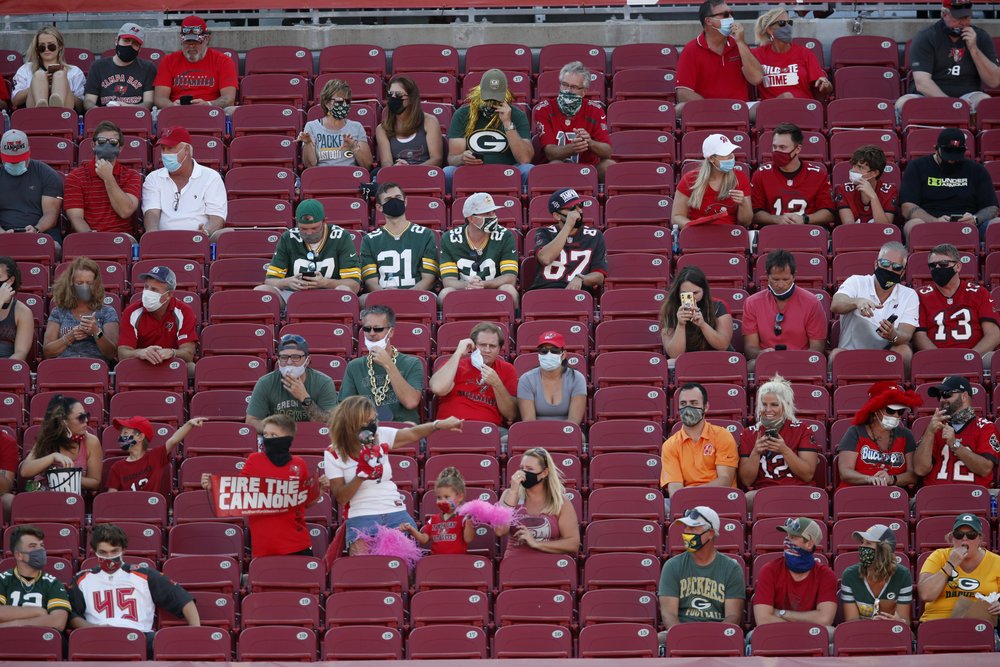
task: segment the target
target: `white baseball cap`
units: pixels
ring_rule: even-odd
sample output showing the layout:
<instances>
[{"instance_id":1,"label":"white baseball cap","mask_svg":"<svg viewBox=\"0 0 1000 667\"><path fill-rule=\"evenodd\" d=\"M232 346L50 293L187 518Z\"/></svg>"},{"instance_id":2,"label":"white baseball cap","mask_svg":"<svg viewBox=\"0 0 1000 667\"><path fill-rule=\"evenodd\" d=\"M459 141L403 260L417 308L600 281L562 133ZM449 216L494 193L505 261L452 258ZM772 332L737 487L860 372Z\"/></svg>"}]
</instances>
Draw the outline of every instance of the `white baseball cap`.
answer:
<instances>
[{"instance_id":1,"label":"white baseball cap","mask_svg":"<svg viewBox=\"0 0 1000 667\"><path fill-rule=\"evenodd\" d=\"M720 526L720 520L718 514L712 509L706 506L696 506L687 510L683 515L675 520L689 527L705 527L713 530L718 534Z\"/></svg>"},{"instance_id":2,"label":"white baseball cap","mask_svg":"<svg viewBox=\"0 0 1000 667\"><path fill-rule=\"evenodd\" d=\"M478 192L473 194L467 198L463 205L462 213L464 218L481 215L503 208L497 205L489 193Z\"/></svg>"},{"instance_id":3,"label":"white baseball cap","mask_svg":"<svg viewBox=\"0 0 1000 667\"><path fill-rule=\"evenodd\" d=\"M706 159L713 156L727 156L735 152L738 147L726 136L722 134L711 134L704 139L703 144L703 157Z\"/></svg>"}]
</instances>

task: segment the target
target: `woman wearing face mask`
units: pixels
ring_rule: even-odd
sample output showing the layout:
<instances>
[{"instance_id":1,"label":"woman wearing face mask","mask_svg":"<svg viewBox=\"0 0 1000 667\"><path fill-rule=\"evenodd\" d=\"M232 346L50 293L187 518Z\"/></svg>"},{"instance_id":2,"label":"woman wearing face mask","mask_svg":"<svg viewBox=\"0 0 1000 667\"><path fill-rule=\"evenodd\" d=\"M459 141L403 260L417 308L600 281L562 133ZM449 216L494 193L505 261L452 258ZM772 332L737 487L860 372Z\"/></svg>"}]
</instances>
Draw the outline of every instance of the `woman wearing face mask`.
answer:
<instances>
[{"instance_id":1,"label":"woman wearing face mask","mask_svg":"<svg viewBox=\"0 0 1000 667\"><path fill-rule=\"evenodd\" d=\"M376 139L379 161L382 166L397 165L418 165L443 166L443 148L441 126L436 118L422 111L419 89L413 80L403 75L397 75L390 79L384 120L376 129Z\"/></svg>"},{"instance_id":2,"label":"woman wearing face mask","mask_svg":"<svg viewBox=\"0 0 1000 667\"><path fill-rule=\"evenodd\" d=\"M832 92L832 86L814 53L801 45L792 43L793 35L793 22L783 8L776 8L763 13L756 22L755 29L758 46L751 50L763 68L764 80L758 87L760 99L789 98L811 99L828 95Z\"/></svg>"},{"instance_id":3,"label":"woman wearing face mask","mask_svg":"<svg viewBox=\"0 0 1000 667\"><path fill-rule=\"evenodd\" d=\"M892 529L882 524L876 524L863 532L855 531L852 536L859 544L858 551L859 563L848 567L842 575L840 594L844 620L884 620L910 622L913 593L912 575L908 567L903 567L896 560L896 536Z\"/></svg>"},{"instance_id":4,"label":"woman wearing face mask","mask_svg":"<svg viewBox=\"0 0 1000 667\"><path fill-rule=\"evenodd\" d=\"M25 55L25 62L16 72L13 79L14 85L12 101L14 107L39 107L50 106L81 110L86 78L81 69L73 65L66 64L64 53L64 40L60 31L54 26L44 26L36 32Z\"/></svg>"},{"instance_id":5,"label":"woman wearing face mask","mask_svg":"<svg viewBox=\"0 0 1000 667\"><path fill-rule=\"evenodd\" d=\"M358 539L366 534L374 534L379 526L396 528L406 524L419 528L408 512L398 489L392 480L392 470L388 453L396 447L416 442L437 430L462 431L463 420L452 417L401 429L379 426L374 403L366 396L349 396L338 405L329 422L331 444L324 457L324 473L329 482L331 493L342 508L346 506L346 537L350 555L362 555L367 548L365 540Z\"/></svg>"},{"instance_id":6,"label":"woman wearing face mask","mask_svg":"<svg viewBox=\"0 0 1000 667\"><path fill-rule=\"evenodd\" d=\"M510 507L519 507L523 512L520 527L516 527L507 544L504 557L536 552L577 555L580 545L580 533L579 520L573 505L565 499L561 472L555 465L551 456L545 449L537 447L526 451L522 457L519 469L511 475L510 485L500 497L500 501ZM497 527L495 533L501 537L510 534L511 527Z\"/></svg>"},{"instance_id":7,"label":"woman wearing face mask","mask_svg":"<svg viewBox=\"0 0 1000 667\"><path fill-rule=\"evenodd\" d=\"M711 134L703 142L703 162L697 171L689 171L681 178L672 210L672 223L682 228L692 221L709 216L721 214L720 218L713 220L713 224L738 224L747 227L752 220L753 212L751 205L749 176L741 169L736 169L735 153L737 148L724 134Z\"/></svg>"},{"instance_id":8,"label":"woman wearing face mask","mask_svg":"<svg viewBox=\"0 0 1000 667\"><path fill-rule=\"evenodd\" d=\"M21 287L20 271L14 259L0 255L0 357L15 360L26 361L31 350L34 338L34 317L29 307L16 299L16 292Z\"/></svg>"},{"instance_id":9,"label":"woman wearing face mask","mask_svg":"<svg viewBox=\"0 0 1000 667\"><path fill-rule=\"evenodd\" d=\"M886 165L886 157L881 148L873 145L866 145L855 150L850 161L851 168L848 174L849 182L834 184L833 199L838 211L838 216L842 224L862 223L893 224L895 219L898 197L898 190L894 183L880 181Z\"/></svg>"},{"instance_id":10,"label":"woman wearing face mask","mask_svg":"<svg viewBox=\"0 0 1000 667\"><path fill-rule=\"evenodd\" d=\"M302 144L302 159L306 167L339 165L348 166L356 165L369 170L374 162L364 127L358 122L347 118L351 102L351 88L344 80L334 79L326 83L320 95L320 105L324 110L325 114L323 118L308 122L298 139Z\"/></svg>"},{"instance_id":11,"label":"woman wearing face mask","mask_svg":"<svg viewBox=\"0 0 1000 667\"><path fill-rule=\"evenodd\" d=\"M43 352L44 358L63 357L85 357L105 360L112 363L117 357L117 347L119 327L119 317L112 307L104 304L104 292L100 269L96 262L86 257L77 257L55 282L52 289L52 306L44 336Z\"/></svg>"},{"instance_id":12,"label":"woman wearing face mask","mask_svg":"<svg viewBox=\"0 0 1000 667\"><path fill-rule=\"evenodd\" d=\"M82 489L95 492L99 489L102 476L103 450L98 437L87 430L89 414L79 400L59 394L53 397L48 406L34 444L20 466L19 475L27 481L25 489L30 491L47 489L48 485L45 473L49 468L82 468Z\"/></svg>"},{"instance_id":13,"label":"woman wearing face mask","mask_svg":"<svg viewBox=\"0 0 1000 667\"><path fill-rule=\"evenodd\" d=\"M902 419L908 410L920 407L923 402L917 392L906 390L893 381L881 381L873 384L868 392L869 400L859 409L837 447L837 464L841 482L838 488L855 485L895 486L906 487L916 483L917 478L913 470L913 453L916 448L916 441L911 431L902 424Z\"/></svg>"},{"instance_id":14,"label":"woman wearing face mask","mask_svg":"<svg viewBox=\"0 0 1000 667\"><path fill-rule=\"evenodd\" d=\"M547 331L539 337L537 346L539 366L521 376L518 383L517 397L522 421L547 420L567 421L580 425L586 413L587 383L583 374L567 366L564 336L554 331Z\"/></svg>"},{"instance_id":15,"label":"woman wearing face mask","mask_svg":"<svg viewBox=\"0 0 1000 667\"><path fill-rule=\"evenodd\" d=\"M733 320L722 301L712 299L709 284L703 271L694 265L682 269L675 277L659 313L660 334L664 350L668 357L675 359L686 351L732 350ZM691 293L692 304L682 303L681 294Z\"/></svg>"}]
</instances>

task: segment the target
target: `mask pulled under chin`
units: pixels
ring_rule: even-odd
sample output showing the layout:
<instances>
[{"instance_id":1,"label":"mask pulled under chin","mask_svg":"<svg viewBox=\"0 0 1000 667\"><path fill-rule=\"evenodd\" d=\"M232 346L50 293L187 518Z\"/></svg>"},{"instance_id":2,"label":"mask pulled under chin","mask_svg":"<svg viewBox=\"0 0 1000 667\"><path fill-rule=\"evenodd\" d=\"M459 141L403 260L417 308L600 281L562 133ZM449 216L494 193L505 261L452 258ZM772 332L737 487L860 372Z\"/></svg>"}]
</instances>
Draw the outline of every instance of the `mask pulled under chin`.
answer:
<instances>
[{"instance_id":1,"label":"mask pulled under chin","mask_svg":"<svg viewBox=\"0 0 1000 667\"><path fill-rule=\"evenodd\" d=\"M975 411L971 406L957 411L949 418L949 423L956 425L963 425L975 418Z\"/></svg>"},{"instance_id":2,"label":"mask pulled under chin","mask_svg":"<svg viewBox=\"0 0 1000 667\"><path fill-rule=\"evenodd\" d=\"M378 350L383 350L387 348L388 341L387 337L381 339L377 341L372 341L365 337L364 342L366 347L370 353L374 353Z\"/></svg>"},{"instance_id":3,"label":"mask pulled under chin","mask_svg":"<svg viewBox=\"0 0 1000 667\"><path fill-rule=\"evenodd\" d=\"M278 369L280 374L284 377L294 379L300 378L306 373L306 366L279 366Z\"/></svg>"},{"instance_id":4,"label":"mask pulled under chin","mask_svg":"<svg viewBox=\"0 0 1000 667\"><path fill-rule=\"evenodd\" d=\"M291 460L292 456L289 451L293 440L293 436L279 436L281 437L263 438L262 440L263 452L274 465L279 467L287 465Z\"/></svg>"},{"instance_id":5,"label":"mask pulled under chin","mask_svg":"<svg viewBox=\"0 0 1000 667\"><path fill-rule=\"evenodd\" d=\"M768 289L774 297L776 299L779 301L783 301L790 298L794 292L795 288L794 282L789 289L782 293L775 292L773 288L769 284Z\"/></svg>"},{"instance_id":6,"label":"mask pulled under chin","mask_svg":"<svg viewBox=\"0 0 1000 667\"><path fill-rule=\"evenodd\" d=\"M123 564L123 558L121 555L109 558L105 557L97 556L100 569L107 574L113 574L121 568Z\"/></svg>"}]
</instances>

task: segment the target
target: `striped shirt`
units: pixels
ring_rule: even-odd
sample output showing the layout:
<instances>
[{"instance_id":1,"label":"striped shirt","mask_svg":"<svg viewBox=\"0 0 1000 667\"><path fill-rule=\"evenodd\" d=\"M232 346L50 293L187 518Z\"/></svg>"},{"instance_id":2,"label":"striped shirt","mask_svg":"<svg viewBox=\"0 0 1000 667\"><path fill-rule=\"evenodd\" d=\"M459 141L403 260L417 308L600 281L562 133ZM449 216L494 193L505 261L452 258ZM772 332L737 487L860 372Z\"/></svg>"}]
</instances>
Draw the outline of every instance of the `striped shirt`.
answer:
<instances>
[{"instance_id":1,"label":"striped shirt","mask_svg":"<svg viewBox=\"0 0 1000 667\"><path fill-rule=\"evenodd\" d=\"M63 206L65 210L82 209L85 220L93 231L134 233L133 217L123 218L119 217L112 207L105 183L95 172L95 161L91 160L83 163L67 175L64 186L64 197ZM140 199L142 190L142 178L138 172L115 161L113 172L115 180L124 193Z\"/></svg>"}]
</instances>

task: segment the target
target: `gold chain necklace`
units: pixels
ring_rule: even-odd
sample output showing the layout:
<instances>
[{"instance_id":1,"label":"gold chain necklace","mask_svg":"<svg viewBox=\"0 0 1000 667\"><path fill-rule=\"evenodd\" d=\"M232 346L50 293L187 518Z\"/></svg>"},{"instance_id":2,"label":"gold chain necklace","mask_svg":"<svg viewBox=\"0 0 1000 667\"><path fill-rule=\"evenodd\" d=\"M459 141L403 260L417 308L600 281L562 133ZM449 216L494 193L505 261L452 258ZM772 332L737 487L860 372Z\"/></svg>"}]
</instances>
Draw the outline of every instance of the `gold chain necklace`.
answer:
<instances>
[{"instance_id":1,"label":"gold chain necklace","mask_svg":"<svg viewBox=\"0 0 1000 667\"><path fill-rule=\"evenodd\" d=\"M381 387L376 386L376 380L373 361L373 355L369 354L367 358L367 365L369 378L372 390L373 399L376 406L381 406L385 400L390 386L390 380L388 371ZM395 365L399 352L395 347L392 354L393 364Z\"/></svg>"}]
</instances>

